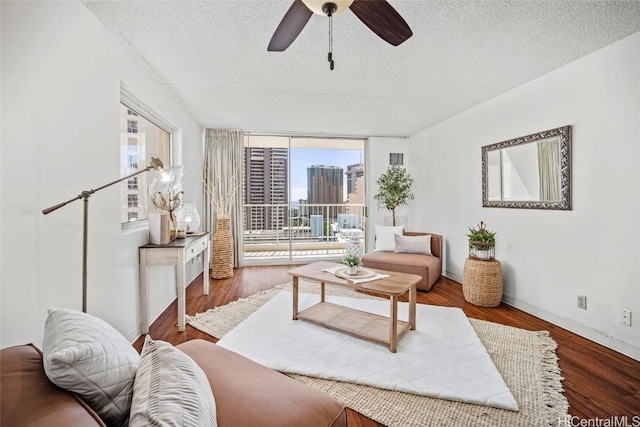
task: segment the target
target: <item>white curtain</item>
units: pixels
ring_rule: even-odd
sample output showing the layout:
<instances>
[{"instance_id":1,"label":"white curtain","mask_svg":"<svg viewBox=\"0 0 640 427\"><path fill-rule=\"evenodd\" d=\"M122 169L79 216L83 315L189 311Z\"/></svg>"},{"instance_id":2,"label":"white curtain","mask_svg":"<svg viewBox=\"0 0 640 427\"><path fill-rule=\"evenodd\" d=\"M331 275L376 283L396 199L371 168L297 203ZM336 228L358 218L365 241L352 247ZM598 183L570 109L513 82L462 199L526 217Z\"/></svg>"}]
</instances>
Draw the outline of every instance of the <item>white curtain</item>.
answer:
<instances>
[{"instance_id":1,"label":"white curtain","mask_svg":"<svg viewBox=\"0 0 640 427\"><path fill-rule=\"evenodd\" d=\"M234 267L239 267L244 264L243 253L244 216L242 183L243 182L244 134L240 131L207 129L205 137L204 170L204 176L205 188L219 187L226 192L235 185L237 191L233 194L234 200L229 214L230 230L233 236L234 252ZM209 192L205 191L204 200L204 214L206 230L215 233L216 219L216 213ZM219 177L218 181L213 177ZM216 248L212 246L212 252Z\"/></svg>"},{"instance_id":2,"label":"white curtain","mask_svg":"<svg viewBox=\"0 0 640 427\"><path fill-rule=\"evenodd\" d=\"M560 201L560 167L559 138L554 139L540 142L537 144L538 150L538 162L540 181L540 201Z\"/></svg>"}]
</instances>

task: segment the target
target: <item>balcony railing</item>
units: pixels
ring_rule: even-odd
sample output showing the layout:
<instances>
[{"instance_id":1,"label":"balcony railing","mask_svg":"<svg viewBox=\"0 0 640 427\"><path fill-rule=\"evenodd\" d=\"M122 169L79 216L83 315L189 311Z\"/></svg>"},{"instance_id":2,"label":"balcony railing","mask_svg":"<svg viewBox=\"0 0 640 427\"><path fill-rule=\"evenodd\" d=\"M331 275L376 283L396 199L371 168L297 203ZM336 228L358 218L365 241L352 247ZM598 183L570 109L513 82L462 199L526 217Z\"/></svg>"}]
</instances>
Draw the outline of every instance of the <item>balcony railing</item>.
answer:
<instances>
[{"instance_id":1,"label":"balcony railing","mask_svg":"<svg viewBox=\"0 0 640 427\"><path fill-rule=\"evenodd\" d=\"M290 207L285 204L245 204L244 253L245 258L269 258L284 259L324 257L341 257L350 240L357 239L364 248L365 213L364 204L295 204Z\"/></svg>"}]
</instances>

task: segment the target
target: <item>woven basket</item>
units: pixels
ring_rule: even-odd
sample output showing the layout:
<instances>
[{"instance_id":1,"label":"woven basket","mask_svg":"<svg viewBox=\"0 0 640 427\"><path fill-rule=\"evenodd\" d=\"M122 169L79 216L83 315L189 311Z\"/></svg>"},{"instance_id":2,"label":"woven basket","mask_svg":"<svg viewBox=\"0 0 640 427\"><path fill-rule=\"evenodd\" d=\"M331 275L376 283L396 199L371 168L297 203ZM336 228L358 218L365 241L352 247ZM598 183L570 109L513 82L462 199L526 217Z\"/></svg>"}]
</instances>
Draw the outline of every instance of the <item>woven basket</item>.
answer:
<instances>
[{"instance_id":1,"label":"woven basket","mask_svg":"<svg viewBox=\"0 0 640 427\"><path fill-rule=\"evenodd\" d=\"M501 264L499 260L478 260L469 258L465 261L462 287L465 300L475 305L486 307L495 307L499 305L501 301L503 292L503 278Z\"/></svg>"},{"instance_id":2,"label":"woven basket","mask_svg":"<svg viewBox=\"0 0 640 427\"><path fill-rule=\"evenodd\" d=\"M211 277L215 279L223 279L233 277L233 266L234 262L233 249L233 242L231 233L229 229L229 218L221 217L216 220L216 231L213 237L213 249L212 270Z\"/></svg>"}]
</instances>

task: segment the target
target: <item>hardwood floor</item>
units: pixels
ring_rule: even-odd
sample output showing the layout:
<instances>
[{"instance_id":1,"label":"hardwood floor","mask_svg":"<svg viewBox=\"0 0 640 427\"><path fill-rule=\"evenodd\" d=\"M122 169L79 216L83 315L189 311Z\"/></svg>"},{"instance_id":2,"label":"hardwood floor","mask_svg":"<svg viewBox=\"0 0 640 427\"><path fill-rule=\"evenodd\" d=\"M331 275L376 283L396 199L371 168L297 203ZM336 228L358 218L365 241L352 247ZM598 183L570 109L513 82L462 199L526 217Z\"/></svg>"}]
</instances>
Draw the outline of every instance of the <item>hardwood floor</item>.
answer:
<instances>
[{"instance_id":1,"label":"hardwood floor","mask_svg":"<svg viewBox=\"0 0 640 427\"><path fill-rule=\"evenodd\" d=\"M530 330L548 330L558 345L557 354L564 379L563 384L570 407L570 414L581 419L609 418L615 416L628 416L631 424L633 416L640 417L640 362L634 360L545 321L504 304L496 308L481 308L468 303L464 300L460 283L442 277L429 292L418 292L417 303L459 307L470 317L499 323ZM204 296L202 290L202 275L187 288L186 298L187 313L192 314L216 307L291 280L287 272L292 266L258 266L236 269L233 279L211 280L210 295ZM150 335L154 338L176 344L189 340L199 338L216 342L214 338L187 325L185 332L177 332L177 310L175 301L150 327ZM371 427L379 424L349 409L348 416L349 425L357 427ZM143 341L141 336L133 345L140 351ZM580 425L577 420L573 425Z\"/></svg>"}]
</instances>

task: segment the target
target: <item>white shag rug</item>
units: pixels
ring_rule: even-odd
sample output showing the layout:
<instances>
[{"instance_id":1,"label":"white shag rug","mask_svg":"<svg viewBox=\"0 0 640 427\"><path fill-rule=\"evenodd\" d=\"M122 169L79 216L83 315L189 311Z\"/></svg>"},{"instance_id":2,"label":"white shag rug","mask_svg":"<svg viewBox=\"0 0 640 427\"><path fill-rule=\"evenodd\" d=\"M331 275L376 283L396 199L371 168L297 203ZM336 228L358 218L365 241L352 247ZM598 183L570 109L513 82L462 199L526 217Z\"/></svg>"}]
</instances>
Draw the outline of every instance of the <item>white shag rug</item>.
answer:
<instances>
[{"instance_id":1,"label":"white shag rug","mask_svg":"<svg viewBox=\"0 0 640 427\"><path fill-rule=\"evenodd\" d=\"M387 346L339 332L302 320L292 321L292 293L283 290L223 337L218 344L267 367L281 372L347 382L420 395L483 405L518 411L518 405L462 310L458 308L417 305L416 330L410 331L398 342L397 353L391 353ZM330 296L326 298L327 302L387 317L390 303L385 300ZM300 293L298 302L300 311L319 302L319 295ZM408 303L398 303L398 319L408 319Z\"/></svg>"},{"instance_id":2,"label":"white shag rug","mask_svg":"<svg viewBox=\"0 0 640 427\"><path fill-rule=\"evenodd\" d=\"M293 374L289 376L330 395L350 408L386 426L393 427L453 427L472 425L476 427L557 427L559 419L564 419L568 412L568 403L562 392L562 379L555 352L557 346L547 331L530 331L470 318L470 322L518 404L519 412L423 396L362 385ZM291 290L291 284L287 283L193 316L188 316L188 324L218 339L223 337L254 312L283 290ZM327 294L363 298L374 298L369 296L334 287L327 286ZM300 281L300 291L306 293L319 293L319 287Z\"/></svg>"}]
</instances>

